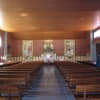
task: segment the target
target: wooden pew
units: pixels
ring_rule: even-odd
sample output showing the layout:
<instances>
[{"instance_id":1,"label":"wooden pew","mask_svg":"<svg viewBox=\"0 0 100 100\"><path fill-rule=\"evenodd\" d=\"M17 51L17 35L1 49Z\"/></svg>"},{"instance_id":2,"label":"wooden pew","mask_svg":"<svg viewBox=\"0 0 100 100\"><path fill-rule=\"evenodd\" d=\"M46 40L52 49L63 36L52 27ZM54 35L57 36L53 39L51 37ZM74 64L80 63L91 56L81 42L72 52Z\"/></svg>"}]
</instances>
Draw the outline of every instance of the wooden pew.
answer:
<instances>
[{"instance_id":1,"label":"wooden pew","mask_svg":"<svg viewBox=\"0 0 100 100\"><path fill-rule=\"evenodd\" d=\"M36 63L36 65L35 65L32 63L25 63L23 64L19 64L11 66L9 66L9 69L7 66L3 68L0 68L0 94L1 94L0 98L2 98L2 94L3 96L4 94L8 95L8 97L4 97L3 97L5 100L8 99L9 96L10 99L10 100L14 100L10 98L14 98L13 94L14 95L16 95L20 96L22 92L26 89L27 89L28 84L30 84L32 80L30 79L35 76L34 73L38 72L36 71L40 68L40 64L42 63ZM20 100L19 98L18 100Z\"/></svg>"},{"instance_id":2,"label":"wooden pew","mask_svg":"<svg viewBox=\"0 0 100 100\"><path fill-rule=\"evenodd\" d=\"M19 96L2 96L1 98L0 96L0 100L21 100L21 97Z\"/></svg>"},{"instance_id":3,"label":"wooden pew","mask_svg":"<svg viewBox=\"0 0 100 100\"><path fill-rule=\"evenodd\" d=\"M90 95L94 95L92 94L96 95L96 93L100 94L100 84L99 86L100 82L100 72L95 69L97 68L92 67L89 65L85 65L79 64L68 62L69 63L65 62L57 62L56 64L59 70L64 77L65 81L69 84L69 88L70 86L74 86L74 88L73 88L75 92L75 93L80 94L80 93L83 94L83 99L81 100L92 100L90 99L88 99L87 97L88 93ZM94 100L95 100L95 98L93 99ZM100 96L99 99L100 100Z\"/></svg>"},{"instance_id":4,"label":"wooden pew","mask_svg":"<svg viewBox=\"0 0 100 100\"><path fill-rule=\"evenodd\" d=\"M0 67L2 67L9 66L7 67L14 65L21 63L22 62L0 62Z\"/></svg>"},{"instance_id":5,"label":"wooden pew","mask_svg":"<svg viewBox=\"0 0 100 100\"><path fill-rule=\"evenodd\" d=\"M100 93L100 84L96 84L90 85L92 84L86 85L88 84L84 85L77 85L76 88L76 94L81 93L83 93L83 100L87 100L87 94L89 97L90 94L94 95L98 95L96 94L99 93ZM98 99L100 100L100 98ZM100 95L100 94L99 94L99 95Z\"/></svg>"}]
</instances>

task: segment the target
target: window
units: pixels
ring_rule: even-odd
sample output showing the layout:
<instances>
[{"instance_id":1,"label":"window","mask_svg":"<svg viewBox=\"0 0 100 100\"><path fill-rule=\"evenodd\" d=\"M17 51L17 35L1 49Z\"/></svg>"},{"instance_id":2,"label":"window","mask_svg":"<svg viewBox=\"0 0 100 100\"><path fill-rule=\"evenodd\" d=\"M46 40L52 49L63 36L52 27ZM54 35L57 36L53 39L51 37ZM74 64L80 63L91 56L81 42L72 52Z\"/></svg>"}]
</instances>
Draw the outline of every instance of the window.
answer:
<instances>
[{"instance_id":1,"label":"window","mask_svg":"<svg viewBox=\"0 0 100 100\"><path fill-rule=\"evenodd\" d=\"M99 38L100 38L100 29L94 32L94 39Z\"/></svg>"}]
</instances>

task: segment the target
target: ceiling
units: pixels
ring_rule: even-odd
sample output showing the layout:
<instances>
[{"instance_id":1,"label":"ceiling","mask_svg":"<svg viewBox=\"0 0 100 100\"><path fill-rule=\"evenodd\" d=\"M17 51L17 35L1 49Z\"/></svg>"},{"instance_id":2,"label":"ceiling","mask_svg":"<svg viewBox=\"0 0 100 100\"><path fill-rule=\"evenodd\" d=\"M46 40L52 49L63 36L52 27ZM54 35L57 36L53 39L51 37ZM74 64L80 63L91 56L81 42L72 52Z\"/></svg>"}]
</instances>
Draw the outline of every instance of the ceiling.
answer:
<instances>
[{"instance_id":1,"label":"ceiling","mask_svg":"<svg viewBox=\"0 0 100 100\"><path fill-rule=\"evenodd\" d=\"M87 33L87 32L92 30L96 28L100 25L100 0L0 0L0 29L5 30L3 31L11 32L17 40L18 39L49 39L68 38L80 38L85 36L83 35Z\"/></svg>"}]
</instances>

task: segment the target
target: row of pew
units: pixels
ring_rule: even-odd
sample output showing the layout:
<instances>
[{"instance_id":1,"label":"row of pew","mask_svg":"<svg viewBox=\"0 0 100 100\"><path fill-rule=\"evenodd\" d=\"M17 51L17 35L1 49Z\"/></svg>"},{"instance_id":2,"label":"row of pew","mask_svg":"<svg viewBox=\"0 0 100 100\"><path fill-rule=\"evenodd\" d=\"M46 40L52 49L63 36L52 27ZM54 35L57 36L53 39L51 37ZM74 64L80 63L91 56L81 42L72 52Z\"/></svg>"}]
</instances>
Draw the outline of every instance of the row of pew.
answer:
<instances>
[{"instance_id":1,"label":"row of pew","mask_svg":"<svg viewBox=\"0 0 100 100\"><path fill-rule=\"evenodd\" d=\"M92 66L92 67L96 67L96 63L94 63L90 61L77 61L77 63L79 63Z\"/></svg>"},{"instance_id":2,"label":"row of pew","mask_svg":"<svg viewBox=\"0 0 100 100\"><path fill-rule=\"evenodd\" d=\"M56 64L59 70L62 74L66 83L66 86L70 86L69 87L72 91L72 93L76 96L76 100L100 100L100 70L98 70L94 67L89 66L91 65L86 65L77 63L69 62L56 62Z\"/></svg>"},{"instance_id":3,"label":"row of pew","mask_svg":"<svg viewBox=\"0 0 100 100\"><path fill-rule=\"evenodd\" d=\"M43 62L29 62L25 63L19 63L14 65L8 66L0 67L0 100L21 100L21 97L24 91L30 87L32 79L35 78L37 71L39 70L42 63Z\"/></svg>"},{"instance_id":4,"label":"row of pew","mask_svg":"<svg viewBox=\"0 0 100 100\"><path fill-rule=\"evenodd\" d=\"M0 67L9 66L21 63L22 62L0 62Z\"/></svg>"}]
</instances>

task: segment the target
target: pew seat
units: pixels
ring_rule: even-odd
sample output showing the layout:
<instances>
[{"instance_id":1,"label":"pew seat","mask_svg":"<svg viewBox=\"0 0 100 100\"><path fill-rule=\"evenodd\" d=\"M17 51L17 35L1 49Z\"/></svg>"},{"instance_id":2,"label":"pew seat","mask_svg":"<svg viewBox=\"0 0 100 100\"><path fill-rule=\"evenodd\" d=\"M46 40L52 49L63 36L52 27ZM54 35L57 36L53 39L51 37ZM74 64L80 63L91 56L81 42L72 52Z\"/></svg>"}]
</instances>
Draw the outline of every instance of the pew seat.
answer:
<instances>
[{"instance_id":1,"label":"pew seat","mask_svg":"<svg viewBox=\"0 0 100 100\"><path fill-rule=\"evenodd\" d=\"M19 96L10 96L12 97L6 96L2 96L1 95L0 100L21 100L21 97Z\"/></svg>"}]
</instances>

